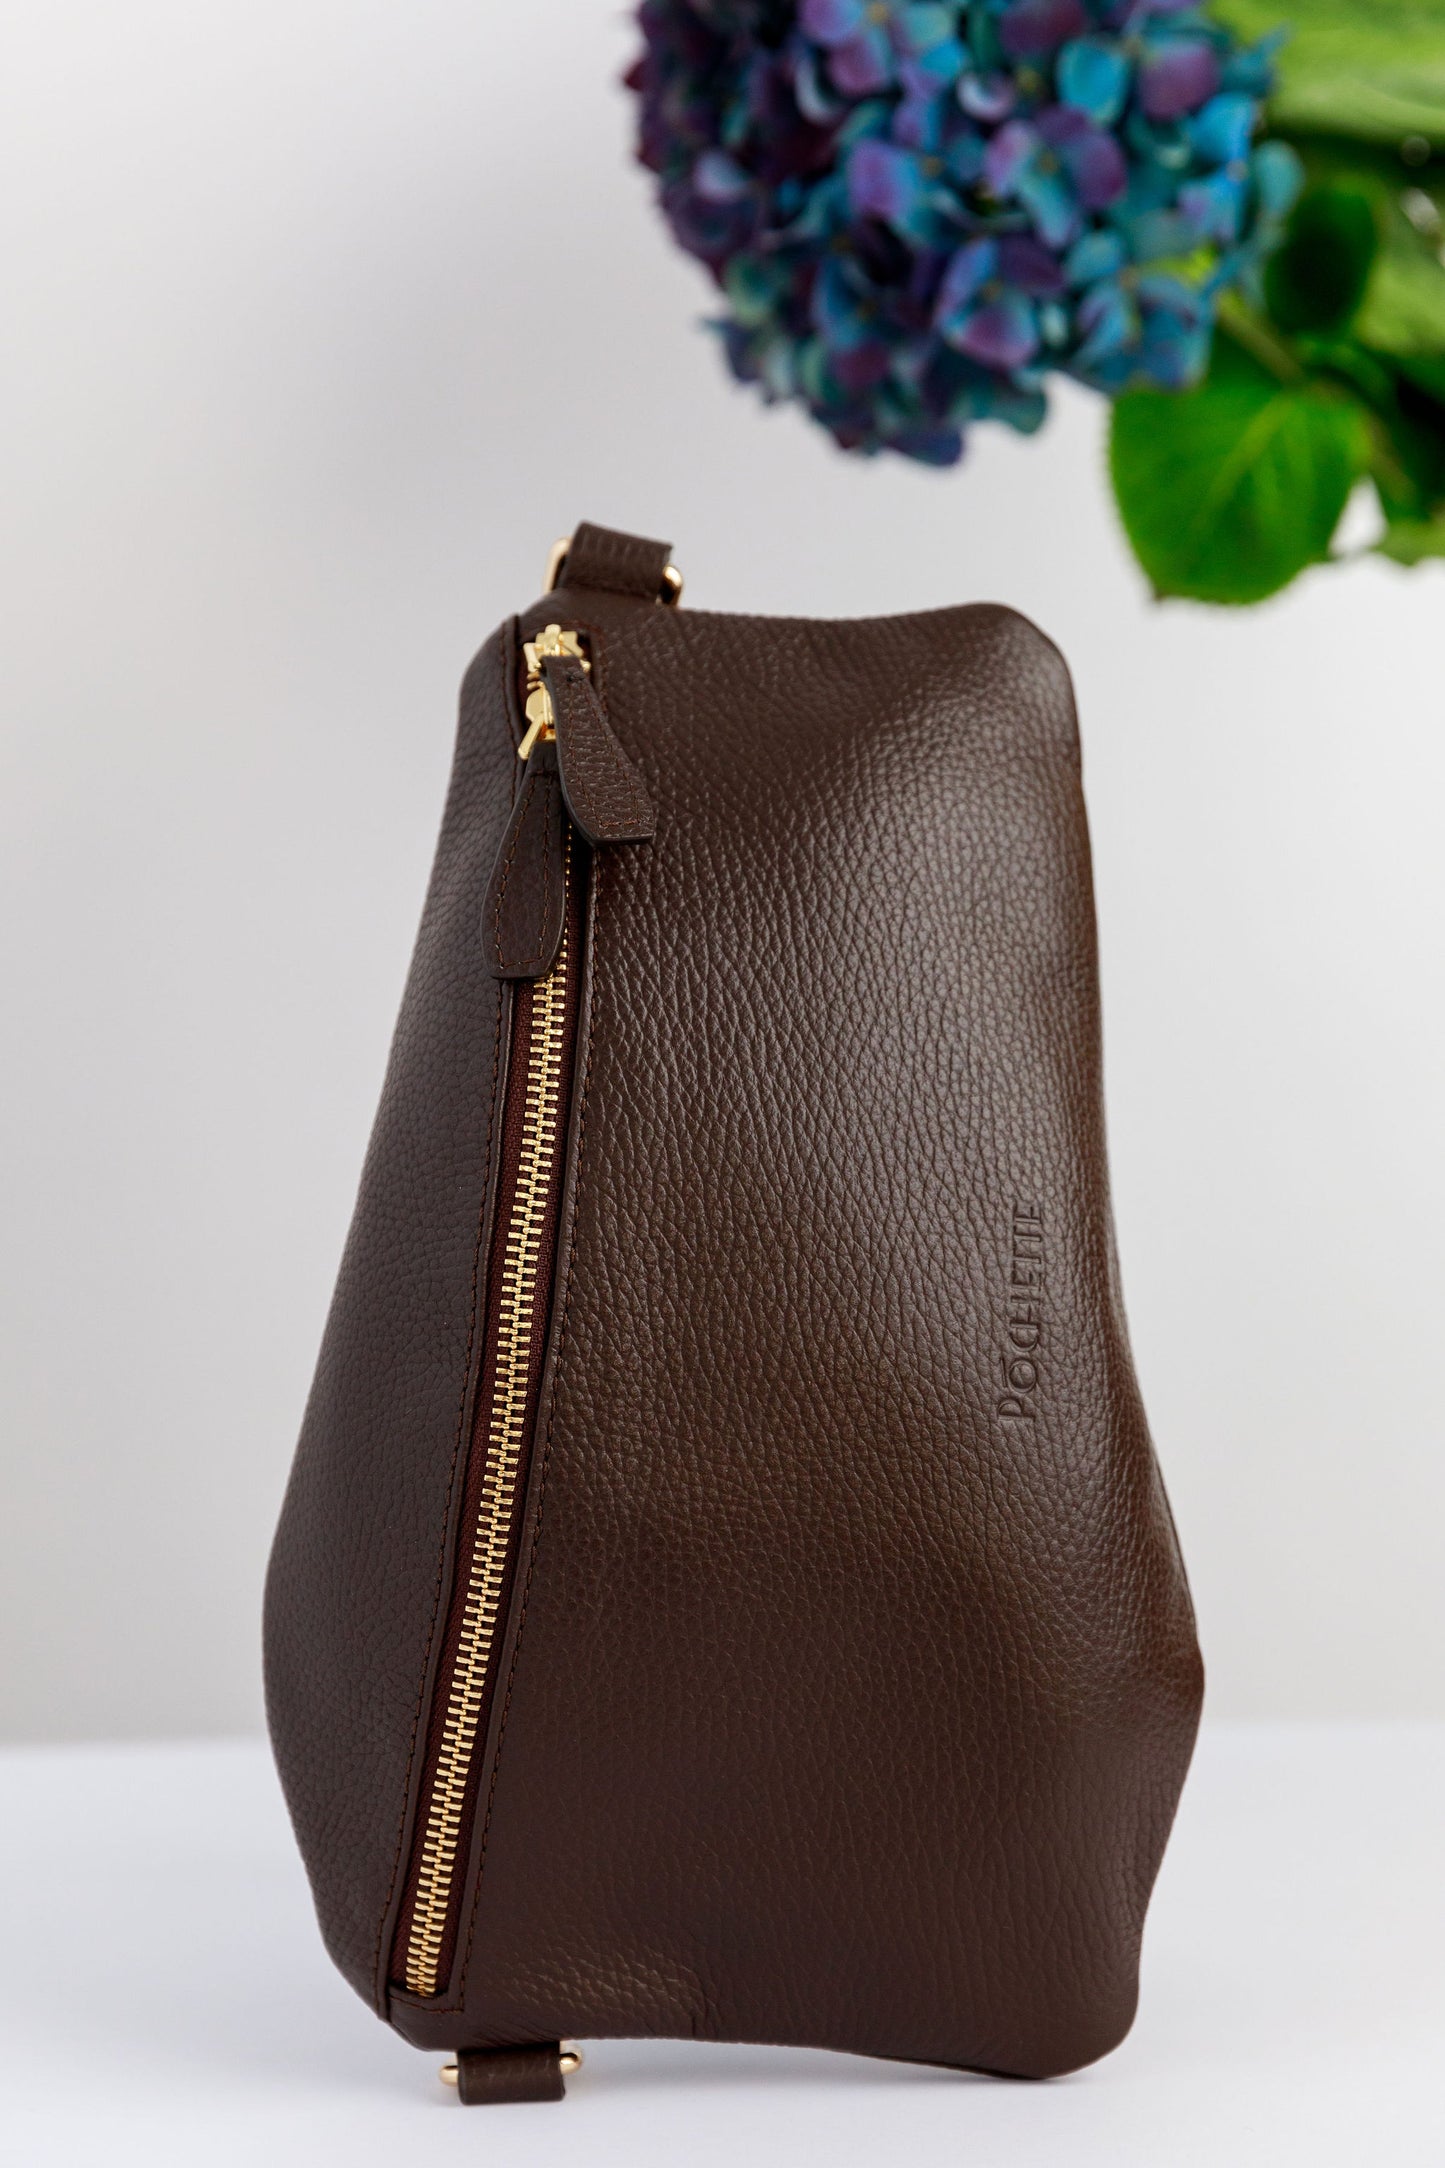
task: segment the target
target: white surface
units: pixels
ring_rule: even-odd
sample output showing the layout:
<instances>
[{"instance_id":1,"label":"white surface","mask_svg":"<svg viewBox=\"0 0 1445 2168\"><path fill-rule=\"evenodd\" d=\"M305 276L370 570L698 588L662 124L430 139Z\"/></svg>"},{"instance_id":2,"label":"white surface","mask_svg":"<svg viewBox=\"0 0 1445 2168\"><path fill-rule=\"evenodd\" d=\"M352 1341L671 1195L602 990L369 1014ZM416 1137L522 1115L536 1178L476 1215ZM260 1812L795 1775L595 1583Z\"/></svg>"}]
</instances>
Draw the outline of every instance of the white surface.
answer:
<instances>
[{"instance_id":1,"label":"white surface","mask_svg":"<svg viewBox=\"0 0 1445 2168\"><path fill-rule=\"evenodd\" d=\"M627 156L628 108L615 82L633 41L618 0L131 0L9 0L0 83L2 776L0 793L0 1013L5 1017L0 1560L0 1728L16 1736L228 1732L258 1723L256 1625L261 1569L347 1220L441 805L457 678L482 635L534 591L548 544L580 514L673 536L698 605L850 613L994 596L1024 608L1061 641L1078 677L1100 891L1112 1142L1124 1269L1141 1372L1196 1587L1217 1712L1445 1714L1445 1468L1435 1347L1444 1303L1445 1105L1445 675L1439 663L1445 568L1315 574L1278 606L1245 616L1150 606L1115 533L1101 478L1100 409L1067 395L1041 442L985 431L952 476L846 461L801 421L731 389L697 321L709 292L667 241Z\"/></svg>"},{"instance_id":2,"label":"white surface","mask_svg":"<svg viewBox=\"0 0 1445 2168\"><path fill-rule=\"evenodd\" d=\"M12 1750L0 1758L0 1849L6 1861L6 1964L0 1989L0 2156L9 2168L303 2168L487 2161L494 2168L784 2168L819 2160L834 2168L955 2168L1438 2168L1445 2155L1439 2092L1445 2021L1445 1889L1439 1861L1445 1806L1445 1726L1207 1726L1150 1919L1140 2017L1122 2048L1089 2071L1041 2086L975 2079L805 2052L674 2044L594 2043L564 2105L465 2111L437 2083L438 2058L421 2058L373 2020L324 1960L270 1768L257 1745Z\"/></svg>"}]
</instances>

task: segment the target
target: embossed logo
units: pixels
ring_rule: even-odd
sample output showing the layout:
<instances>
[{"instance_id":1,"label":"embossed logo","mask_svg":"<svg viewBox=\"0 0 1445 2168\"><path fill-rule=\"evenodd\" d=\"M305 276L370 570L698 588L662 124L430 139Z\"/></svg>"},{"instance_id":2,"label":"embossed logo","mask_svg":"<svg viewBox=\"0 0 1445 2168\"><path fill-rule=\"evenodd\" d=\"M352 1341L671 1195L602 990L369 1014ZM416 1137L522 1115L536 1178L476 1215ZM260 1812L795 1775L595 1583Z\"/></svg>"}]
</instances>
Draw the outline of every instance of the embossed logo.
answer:
<instances>
[{"instance_id":1,"label":"embossed logo","mask_svg":"<svg viewBox=\"0 0 1445 2168\"><path fill-rule=\"evenodd\" d=\"M1017 1201L1012 1212L1007 1310L1006 1344L1000 1359L1005 1392L997 1402L996 1414L1007 1421L1035 1421L1040 1386L1045 1314L1045 1245L1042 1206L1035 1202Z\"/></svg>"}]
</instances>

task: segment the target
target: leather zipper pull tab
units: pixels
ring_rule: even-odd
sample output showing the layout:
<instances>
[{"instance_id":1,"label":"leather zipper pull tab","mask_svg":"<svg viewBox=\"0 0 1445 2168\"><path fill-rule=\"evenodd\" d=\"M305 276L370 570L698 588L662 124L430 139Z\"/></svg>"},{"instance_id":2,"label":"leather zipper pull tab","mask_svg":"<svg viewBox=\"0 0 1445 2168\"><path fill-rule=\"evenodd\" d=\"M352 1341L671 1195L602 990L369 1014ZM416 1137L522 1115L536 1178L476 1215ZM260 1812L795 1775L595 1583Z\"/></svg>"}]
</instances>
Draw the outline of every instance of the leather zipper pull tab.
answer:
<instances>
[{"instance_id":1,"label":"leather zipper pull tab","mask_svg":"<svg viewBox=\"0 0 1445 2168\"><path fill-rule=\"evenodd\" d=\"M555 962L562 942L566 904L566 832L556 739L543 736L532 747L521 786L490 877L483 910L483 948L491 975L504 980L534 980L545 976Z\"/></svg>"},{"instance_id":2,"label":"leather zipper pull tab","mask_svg":"<svg viewBox=\"0 0 1445 2168\"><path fill-rule=\"evenodd\" d=\"M541 669L552 709L562 789L571 818L583 837L592 845L642 841L655 834L656 818L643 779L615 736L602 703L581 660L565 654L541 657Z\"/></svg>"}]
</instances>

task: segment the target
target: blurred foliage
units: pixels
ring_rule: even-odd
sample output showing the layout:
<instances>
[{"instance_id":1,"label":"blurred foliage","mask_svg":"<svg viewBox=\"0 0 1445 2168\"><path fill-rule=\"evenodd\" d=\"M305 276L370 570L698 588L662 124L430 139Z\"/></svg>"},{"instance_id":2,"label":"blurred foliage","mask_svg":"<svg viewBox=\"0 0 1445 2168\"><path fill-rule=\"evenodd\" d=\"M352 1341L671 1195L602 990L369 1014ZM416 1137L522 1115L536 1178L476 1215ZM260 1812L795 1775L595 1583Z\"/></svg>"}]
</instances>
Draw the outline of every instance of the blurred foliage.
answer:
<instances>
[{"instance_id":1,"label":"blurred foliage","mask_svg":"<svg viewBox=\"0 0 1445 2168\"><path fill-rule=\"evenodd\" d=\"M1256 38L1284 23L1290 38L1280 57L1278 87L1270 106L1274 132L1290 135L1338 135L1393 147L1414 133L1445 149L1445 19L1437 0L1283 0L1214 0L1210 14L1245 38Z\"/></svg>"},{"instance_id":2,"label":"blurred foliage","mask_svg":"<svg viewBox=\"0 0 1445 2168\"><path fill-rule=\"evenodd\" d=\"M1157 593L1237 604L1259 601L1329 554L1338 519L1356 483L1368 479L1384 517L1378 552L1404 565L1445 557L1445 0L1215 0L1213 13L1244 36L1285 28L1266 131L1292 144L1304 164L1305 184L1279 248L1251 299L1232 298L1221 310L1208 375L1184 394L1132 391L1115 402L1110 470L1126 532Z\"/></svg>"}]
</instances>

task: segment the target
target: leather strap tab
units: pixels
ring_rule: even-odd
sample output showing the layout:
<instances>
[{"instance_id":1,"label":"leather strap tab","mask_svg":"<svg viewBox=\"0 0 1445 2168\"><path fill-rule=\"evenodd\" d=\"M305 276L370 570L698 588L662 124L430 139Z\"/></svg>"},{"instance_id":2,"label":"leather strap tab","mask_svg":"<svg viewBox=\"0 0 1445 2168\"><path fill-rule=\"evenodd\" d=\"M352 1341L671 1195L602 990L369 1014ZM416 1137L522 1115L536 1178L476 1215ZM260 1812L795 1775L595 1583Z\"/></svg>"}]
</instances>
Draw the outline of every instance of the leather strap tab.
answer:
<instances>
[{"instance_id":1,"label":"leather strap tab","mask_svg":"<svg viewBox=\"0 0 1445 2168\"><path fill-rule=\"evenodd\" d=\"M642 841L653 836L657 819L642 777L615 736L599 695L578 661L565 657L546 659L543 669L554 713L562 788L573 823L592 845Z\"/></svg>"},{"instance_id":2,"label":"leather strap tab","mask_svg":"<svg viewBox=\"0 0 1445 2168\"><path fill-rule=\"evenodd\" d=\"M458 2098L466 2106L541 2101L559 2101L566 2097L559 2040L534 2045L462 2050L458 2054Z\"/></svg>"},{"instance_id":3,"label":"leather strap tab","mask_svg":"<svg viewBox=\"0 0 1445 2168\"><path fill-rule=\"evenodd\" d=\"M628 535L583 521L574 529L558 583L570 589L589 588L639 596L653 603L660 598L672 550L669 543Z\"/></svg>"},{"instance_id":4,"label":"leather strap tab","mask_svg":"<svg viewBox=\"0 0 1445 2168\"><path fill-rule=\"evenodd\" d=\"M566 849L563 802L555 742L545 739L533 750L494 864L483 909L483 942L486 965L494 977L505 980L535 980L545 975L554 963L562 941L566 902Z\"/></svg>"}]
</instances>

